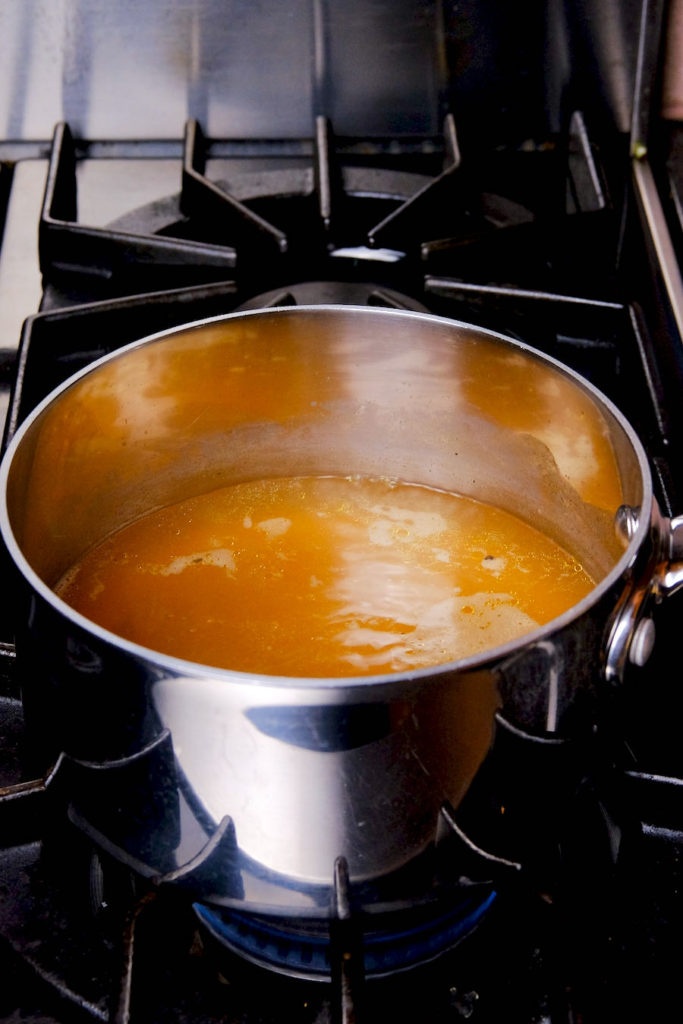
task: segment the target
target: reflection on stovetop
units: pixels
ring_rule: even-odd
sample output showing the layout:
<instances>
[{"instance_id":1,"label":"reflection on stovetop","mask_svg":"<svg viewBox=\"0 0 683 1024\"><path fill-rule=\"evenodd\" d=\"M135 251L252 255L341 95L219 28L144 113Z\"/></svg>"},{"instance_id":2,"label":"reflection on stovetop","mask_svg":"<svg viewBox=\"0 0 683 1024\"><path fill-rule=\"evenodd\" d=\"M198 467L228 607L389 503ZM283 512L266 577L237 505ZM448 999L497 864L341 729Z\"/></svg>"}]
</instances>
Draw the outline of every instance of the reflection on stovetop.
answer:
<instances>
[{"instance_id":1,"label":"reflection on stovetop","mask_svg":"<svg viewBox=\"0 0 683 1024\"><path fill-rule=\"evenodd\" d=\"M40 310L23 329L7 435L52 388L89 362L145 335L182 323L258 306L338 302L424 309L515 336L578 370L613 400L634 425L647 451L659 502L669 516L683 509L681 369L648 313L653 302L644 250L624 183L598 163L582 115L574 114L568 139L521 143L470 161L459 153L453 120L447 117L443 137L405 146L334 139L329 124L319 119L311 142L275 147L222 146L204 139L197 123L188 124L178 192L166 188L131 211L98 228L76 194L102 167L63 125L55 133L40 230L40 263L46 281ZM0 784L1 864L0 951L6 963L0 1005L1 1019L42 1021L273 1022L294 1019L312 1024L380 1019L564 1024L653 1019L666 1011L675 986L682 944L683 754L678 733L683 700L672 677L682 596L668 601L658 617L658 643L646 668L630 670L620 694L606 694L604 713L582 749L580 768L559 802L548 750L521 742L513 773L491 771L489 802L501 804L501 785L538 786L531 816L519 828L527 858L518 874L473 865L471 885L495 884L498 895L471 933L437 959L391 977L362 980L363 921L335 910L331 917L331 982L302 981L263 971L214 941L186 898L171 886L135 877L72 824L62 770L40 762L24 724L10 634L15 595L5 587L0 610ZM14 377L14 358L8 353L6 378ZM514 795L504 794L513 820Z\"/></svg>"}]
</instances>

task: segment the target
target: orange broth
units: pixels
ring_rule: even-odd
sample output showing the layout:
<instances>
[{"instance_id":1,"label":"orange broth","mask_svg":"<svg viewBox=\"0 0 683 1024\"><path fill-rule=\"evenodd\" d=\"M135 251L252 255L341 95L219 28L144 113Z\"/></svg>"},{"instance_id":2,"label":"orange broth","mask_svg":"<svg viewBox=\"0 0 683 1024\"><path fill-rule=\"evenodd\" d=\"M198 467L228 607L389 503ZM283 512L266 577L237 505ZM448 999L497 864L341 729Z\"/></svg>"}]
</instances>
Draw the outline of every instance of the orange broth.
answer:
<instances>
[{"instance_id":1,"label":"orange broth","mask_svg":"<svg viewBox=\"0 0 683 1024\"><path fill-rule=\"evenodd\" d=\"M55 591L79 612L117 635L164 653L208 665L272 676L337 677L399 672L460 659L514 639L556 617L588 594L595 584L573 557L542 533L504 511L458 495L416 485L356 477L270 478L234 485L194 497L152 513L128 525L87 553L61 580Z\"/></svg>"}]
</instances>

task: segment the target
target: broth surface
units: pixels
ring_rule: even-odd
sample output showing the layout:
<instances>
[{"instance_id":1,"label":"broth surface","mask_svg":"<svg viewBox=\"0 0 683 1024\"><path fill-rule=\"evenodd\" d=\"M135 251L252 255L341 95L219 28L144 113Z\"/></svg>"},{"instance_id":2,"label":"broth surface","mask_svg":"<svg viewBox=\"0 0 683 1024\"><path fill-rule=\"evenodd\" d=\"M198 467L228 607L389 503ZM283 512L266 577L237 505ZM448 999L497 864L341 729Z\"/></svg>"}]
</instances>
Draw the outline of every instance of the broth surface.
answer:
<instances>
[{"instance_id":1,"label":"broth surface","mask_svg":"<svg viewBox=\"0 0 683 1024\"><path fill-rule=\"evenodd\" d=\"M85 555L54 588L61 598L88 618L120 636L166 654L217 667L271 675L311 677L339 677L405 671L463 658L516 638L553 619L587 595L595 584L575 559L552 540L506 512L465 497L416 485L356 477L300 477L257 480L212 491L144 516L113 535Z\"/></svg>"}]
</instances>

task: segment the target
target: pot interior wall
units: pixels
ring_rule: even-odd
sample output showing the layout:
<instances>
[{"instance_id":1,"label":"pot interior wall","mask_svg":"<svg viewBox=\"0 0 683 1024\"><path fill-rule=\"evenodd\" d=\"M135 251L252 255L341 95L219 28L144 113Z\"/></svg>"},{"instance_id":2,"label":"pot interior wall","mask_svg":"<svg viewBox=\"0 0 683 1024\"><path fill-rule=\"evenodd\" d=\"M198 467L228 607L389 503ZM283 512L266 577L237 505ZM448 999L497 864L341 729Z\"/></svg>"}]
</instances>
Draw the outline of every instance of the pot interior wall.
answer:
<instances>
[{"instance_id":1,"label":"pot interior wall","mask_svg":"<svg viewBox=\"0 0 683 1024\"><path fill-rule=\"evenodd\" d=\"M272 476L336 474L396 478L456 492L496 505L534 525L576 555L597 582L624 552L612 526L615 512L621 503L641 504L642 476L635 451L621 424L601 402L571 376L522 347L476 329L435 318L389 311L346 308L298 308L229 317L189 328L130 348L85 375L47 406L29 428L15 454L8 485L10 523L26 558L47 584L53 586L87 549L140 515L182 499L236 482Z\"/></svg>"}]
</instances>

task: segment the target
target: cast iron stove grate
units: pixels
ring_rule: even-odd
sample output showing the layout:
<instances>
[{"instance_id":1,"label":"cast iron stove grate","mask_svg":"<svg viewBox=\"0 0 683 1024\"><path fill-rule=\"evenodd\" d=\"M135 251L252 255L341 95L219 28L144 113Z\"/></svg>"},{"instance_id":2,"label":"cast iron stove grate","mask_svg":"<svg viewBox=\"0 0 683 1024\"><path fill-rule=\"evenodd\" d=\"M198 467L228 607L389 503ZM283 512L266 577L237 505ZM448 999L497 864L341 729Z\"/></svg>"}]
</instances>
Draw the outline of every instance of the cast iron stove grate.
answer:
<instances>
[{"instance_id":1,"label":"cast iron stove grate","mask_svg":"<svg viewBox=\"0 0 683 1024\"><path fill-rule=\"evenodd\" d=\"M421 291L422 274L448 273L456 279L545 288L561 279L568 293L613 298L617 287L613 272L618 241L618 210L606 190L580 112L574 113L565 139L460 155L454 117L445 116L443 137L411 144L335 138L330 121L316 117L311 142L267 149L269 166L256 168L240 154L250 152L249 142L232 144L229 183L207 176L207 162L227 150L219 142L207 140L195 120L186 124L180 192L132 212L104 230L78 222L77 162L88 157L88 147L75 141L66 123L56 126L39 231L41 268L47 285L44 304L62 304L237 278L246 296L287 281L358 278L359 264L379 283L410 284L409 292Z\"/></svg>"}]
</instances>

